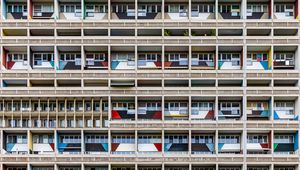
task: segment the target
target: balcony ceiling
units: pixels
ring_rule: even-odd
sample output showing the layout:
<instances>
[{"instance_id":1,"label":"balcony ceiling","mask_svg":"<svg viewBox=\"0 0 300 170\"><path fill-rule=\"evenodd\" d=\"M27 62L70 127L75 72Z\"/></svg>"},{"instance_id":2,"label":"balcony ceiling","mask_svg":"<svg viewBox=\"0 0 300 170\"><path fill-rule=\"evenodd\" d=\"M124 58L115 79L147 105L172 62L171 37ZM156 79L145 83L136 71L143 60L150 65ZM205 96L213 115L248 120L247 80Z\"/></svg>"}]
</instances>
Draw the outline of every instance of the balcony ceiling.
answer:
<instances>
[{"instance_id":1,"label":"balcony ceiling","mask_svg":"<svg viewBox=\"0 0 300 170\"><path fill-rule=\"evenodd\" d=\"M297 46L274 46L274 50L275 52L278 51L289 52L287 51L293 52L297 50Z\"/></svg>"},{"instance_id":2,"label":"balcony ceiling","mask_svg":"<svg viewBox=\"0 0 300 170\"><path fill-rule=\"evenodd\" d=\"M163 97L151 96L139 96L138 99L139 103L141 101L150 101L157 102L161 102L162 98Z\"/></svg>"},{"instance_id":3,"label":"balcony ceiling","mask_svg":"<svg viewBox=\"0 0 300 170\"><path fill-rule=\"evenodd\" d=\"M165 0L165 3L188 3L188 0Z\"/></svg>"},{"instance_id":4,"label":"balcony ceiling","mask_svg":"<svg viewBox=\"0 0 300 170\"><path fill-rule=\"evenodd\" d=\"M269 0L258 0L260 1L254 0L247 0L247 3L267 3L271 1Z\"/></svg>"},{"instance_id":5,"label":"balcony ceiling","mask_svg":"<svg viewBox=\"0 0 300 170\"><path fill-rule=\"evenodd\" d=\"M212 52L216 50L215 46L192 46L192 51L195 52Z\"/></svg>"},{"instance_id":6,"label":"balcony ceiling","mask_svg":"<svg viewBox=\"0 0 300 170\"><path fill-rule=\"evenodd\" d=\"M248 52L253 51L253 52L257 51L261 51L259 52L264 51L266 52L269 51L271 47L269 46L247 46L247 50Z\"/></svg>"},{"instance_id":7,"label":"balcony ceiling","mask_svg":"<svg viewBox=\"0 0 300 170\"><path fill-rule=\"evenodd\" d=\"M134 52L135 48L134 46L112 46L111 49L112 52L117 51L130 51Z\"/></svg>"},{"instance_id":8,"label":"balcony ceiling","mask_svg":"<svg viewBox=\"0 0 300 170\"><path fill-rule=\"evenodd\" d=\"M86 52L91 52L100 51L107 52L108 51L108 47L106 46L85 46L84 49Z\"/></svg>"},{"instance_id":9,"label":"balcony ceiling","mask_svg":"<svg viewBox=\"0 0 300 170\"><path fill-rule=\"evenodd\" d=\"M59 3L80 3L82 1L80 0L59 0Z\"/></svg>"},{"instance_id":10,"label":"balcony ceiling","mask_svg":"<svg viewBox=\"0 0 300 170\"><path fill-rule=\"evenodd\" d=\"M198 2L203 3L215 3L215 0L192 0L192 3L200 3Z\"/></svg>"},{"instance_id":11,"label":"balcony ceiling","mask_svg":"<svg viewBox=\"0 0 300 170\"><path fill-rule=\"evenodd\" d=\"M277 101L275 100L280 101L294 101L298 98L295 96L274 96L274 101Z\"/></svg>"},{"instance_id":12,"label":"balcony ceiling","mask_svg":"<svg viewBox=\"0 0 300 170\"><path fill-rule=\"evenodd\" d=\"M270 99L270 97L264 96L247 96L247 101L269 101Z\"/></svg>"},{"instance_id":13,"label":"balcony ceiling","mask_svg":"<svg viewBox=\"0 0 300 170\"><path fill-rule=\"evenodd\" d=\"M4 46L4 49L9 51L10 52L26 52L27 51L27 47L25 46Z\"/></svg>"},{"instance_id":14,"label":"balcony ceiling","mask_svg":"<svg viewBox=\"0 0 300 170\"><path fill-rule=\"evenodd\" d=\"M162 3L162 0L138 0L138 3Z\"/></svg>"},{"instance_id":15,"label":"balcony ceiling","mask_svg":"<svg viewBox=\"0 0 300 170\"><path fill-rule=\"evenodd\" d=\"M237 3L237 2L241 3L241 0L219 0L219 3Z\"/></svg>"},{"instance_id":16,"label":"balcony ceiling","mask_svg":"<svg viewBox=\"0 0 300 170\"><path fill-rule=\"evenodd\" d=\"M218 51L221 52L232 52L236 51L237 52L241 52L243 48L242 46L219 46Z\"/></svg>"},{"instance_id":17,"label":"balcony ceiling","mask_svg":"<svg viewBox=\"0 0 300 170\"><path fill-rule=\"evenodd\" d=\"M204 96L206 97L200 96L192 96L192 102L199 101L213 101L214 102L215 101L215 97L213 96Z\"/></svg>"},{"instance_id":18,"label":"balcony ceiling","mask_svg":"<svg viewBox=\"0 0 300 170\"><path fill-rule=\"evenodd\" d=\"M180 102L178 101L183 102L188 102L188 97L186 96L165 96L165 102L168 101L177 101Z\"/></svg>"},{"instance_id":19,"label":"balcony ceiling","mask_svg":"<svg viewBox=\"0 0 300 170\"><path fill-rule=\"evenodd\" d=\"M175 51L186 52L190 49L189 48L188 46L166 46L165 49L165 51Z\"/></svg>"},{"instance_id":20,"label":"balcony ceiling","mask_svg":"<svg viewBox=\"0 0 300 170\"><path fill-rule=\"evenodd\" d=\"M85 0L86 3L92 2L99 3L108 3L108 1L106 0Z\"/></svg>"},{"instance_id":21,"label":"balcony ceiling","mask_svg":"<svg viewBox=\"0 0 300 170\"><path fill-rule=\"evenodd\" d=\"M162 51L162 47L158 46L139 46L138 49L139 52L143 52L156 51Z\"/></svg>"},{"instance_id":22,"label":"balcony ceiling","mask_svg":"<svg viewBox=\"0 0 300 170\"><path fill-rule=\"evenodd\" d=\"M39 52L46 51L54 51L54 46L32 46L29 48L33 51L41 51Z\"/></svg>"},{"instance_id":23,"label":"balcony ceiling","mask_svg":"<svg viewBox=\"0 0 300 170\"><path fill-rule=\"evenodd\" d=\"M56 48L61 52L69 52L72 51L70 52L80 51L81 49L81 47L79 46L60 46Z\"/></svg>"},{"instance_id":24,"label":"balcony ceiling","mask_svg":"<svg viewBox=\"0 0 300 170\"><path fill-rule=\"evenodd\" d=\"M294 0L274 0L275 3L285 3L290 2L294 3L296 1Z\"/></svg>"},{"instance_id":25,"label":"balcony ceiling","mask_svg":"<svg viewBox=\"0 0 300 170\"><path fill-rule=\"evenodd\" d=\"M27 0L6 0L6 3L27 3Z\"/></svg>"},{"instance_id":26,"label":"balcony ceiling","mask_svg":"<svg viewBox=\"0 0 300 170\"><path fill-rule=\"evenodd\" d=\"M122 4L127 3L133 3L136 1L134 0L111 0L111 3L124 3Z\"/></svg>"},{"instance_id":27,"label":"balcony ceiling","mask_svg":"<svg viewBox=\"0 0 300 170\"><path fill-rule=\"evenodd\" d=\"M48 2L54 3L54 0L32 0L33 3L50 3Z\"/></svg>"},{"instance_id":28,"label":"balcony ceiling","mask_svg":"<svg viewBox=\"0 0 300 170\"><path fill-rule=\"evenodd\" d=\"M221 96L217 99L219 99L219 101L242 101L242 96L229 96L231 97L227 96L229 97L225 96Z\"/></svg>"}]
</instances>

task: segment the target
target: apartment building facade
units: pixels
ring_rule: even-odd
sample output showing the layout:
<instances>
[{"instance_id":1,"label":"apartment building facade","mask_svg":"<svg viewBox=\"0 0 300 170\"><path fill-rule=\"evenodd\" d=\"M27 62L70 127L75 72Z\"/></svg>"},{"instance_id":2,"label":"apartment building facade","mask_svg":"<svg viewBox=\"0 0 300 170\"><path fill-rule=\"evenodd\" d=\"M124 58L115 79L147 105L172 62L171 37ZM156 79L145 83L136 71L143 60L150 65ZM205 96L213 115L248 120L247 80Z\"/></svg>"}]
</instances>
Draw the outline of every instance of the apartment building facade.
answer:
<instances>
[{"instance_id":1,"label":"apartment building facade","mask_svg":"<svg viewBox=\"0 0 300 170\"><path fill-rule=\"evenodd\" d=\"M0 75L0 170L299 170L299 150L300 72L299 47L300 43L299 24L299 0L0 0L0 7Z\"/></svg>"}]
</instances>

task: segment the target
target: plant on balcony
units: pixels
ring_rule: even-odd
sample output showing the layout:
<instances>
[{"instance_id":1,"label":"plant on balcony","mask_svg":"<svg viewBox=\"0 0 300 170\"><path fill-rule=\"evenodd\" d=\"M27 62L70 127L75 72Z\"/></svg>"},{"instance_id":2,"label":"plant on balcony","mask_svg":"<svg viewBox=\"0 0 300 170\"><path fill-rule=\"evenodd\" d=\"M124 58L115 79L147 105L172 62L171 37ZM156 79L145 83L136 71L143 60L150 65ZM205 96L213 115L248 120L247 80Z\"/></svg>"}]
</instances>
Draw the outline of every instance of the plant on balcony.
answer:
<instances>
[{"instance_id":1,"label":"plant on balcony","mask_svg":"<svg viewBox=\"0 0 300 170\"><path fill-rule=\"evenodd\" d=\"M189 36L189 31L187 30L185 30L183 34L185 36Z\"/></svg>"},{"instance_id":2,"label":"plant on balcony","mask_svg":"<svg viewBox=\"0 0 300 170\"><path fill-rule=\"evenodd\" d=\"M170 30L166 29L164 31L164 35L167 36L171 36L172 34Z\"/></svg>"},{"instance_id":3,"label":"plant on balcony","mask_svg":"<svg viewBox=\"0 0 300 170\"><path fill-rule=\"evenodd\" d=\"M217 30L213 29L211 31L211 36L216 36L216 31Z\"/></svg>"},{"instance_id":4,"label":"plant on balcony","mask_svg":"<svg viewBox=\"0 0 300 170\"><path fill-rule=\"evenodd\" d=\"M197 36L196 32L192 31L191 32L191 36Z\"/></svg>"}]
</instances>

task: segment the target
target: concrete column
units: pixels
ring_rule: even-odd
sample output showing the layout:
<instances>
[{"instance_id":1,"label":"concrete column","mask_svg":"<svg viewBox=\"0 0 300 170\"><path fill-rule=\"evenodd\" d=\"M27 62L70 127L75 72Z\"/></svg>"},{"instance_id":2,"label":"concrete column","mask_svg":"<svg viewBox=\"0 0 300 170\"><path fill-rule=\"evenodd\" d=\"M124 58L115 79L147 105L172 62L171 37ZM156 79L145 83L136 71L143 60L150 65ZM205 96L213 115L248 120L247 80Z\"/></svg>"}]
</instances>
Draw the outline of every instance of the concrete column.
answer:
<instances>
[{"instance_id":1,"label":"concrete column","mask_svg":"<svg viewBox=\"0 0 300 170\"><path fill-rule=\"evenodd\" d=\"M218 102L218 97L217 95L215 99L215 103L214 108L215 106L214 111L216 121L218 121L218 106L219 100Z\"/></svg>"},{"instance_id":2,"label":"concrete column","mask_svg":"<svg viewBox=\"0 0 300 170\"><path fill-rule=\"evenodd\" d=\"M218 0L215 0L215 16L216 20L220 19L218 17Z\"/></svg>"},{"instance_id":3,"label":"concrete column","mask_svg":"<svg viewBox=\"0 0 300 170\"><path fill-rule=\"evenodd\" d=\"M31 70L31 64L30 66L31 61L30 52L30 47L28 44L27 49L27 69L30 70Z\"/></svg>"},{"instance_id":4,"label":"concrete column","mask_svg":"<svg viewBox=\"0 0 300 170\"><path fill-rule=\"evenodd\" d=\"M191 117L192 107L191 109L192 103L192 99L191 98L193 97L189 96L188 99L188 117L189 121L191 121Z\"/></svg>"},{"instance_id":5,"label":"concrete column","mask_svg":"<svg viewBox=\"0 0 300 170\"><path fill-rule=\"evenodd\" d=\"M270 104L269 108L270 106L270 114L271 112L270 116L270 120L273 121L274 121L274 105L275 107L274 100L274 96L271 96L271 100Z\"/></svg>"},{"instance_id":6,"label":"concrete column","mask_svg":"<svg viewBox=\"0 0 300 170\"><path fill-rule=\"evenodd\" d=\"M58 0L54 0L54 18L55 20L59 19L59 7Z\"/></svg>"},{"instance_id":7,"label":"concrete column","mask_svg":"<svg viewBox=\"0 0 300 170\"><path fill-rule=\"evenodd\" d=\"M84 135L84 131L82 130L81 130L81 155L84 155L85 151L85 146L84 137L85 139Z\"/></svg>"},{"instance_id":8,"label":"concrete column","mask_svg":"<svg viewBox=\"0 0 300 170\"><path fill-rule=\"evenodd\" d=\"M110 22L111 18L111 0L108 0L108 19Z\"/></svg>"},{"instance_id":9,"label":"concrete column","mask_svg":"<svg viewBox=\"0 0 300 170\"><path fill-rule=\"evenodd\" d=\"M270 7L271 11L271 17L269 18L274 19L274 11L273 13L274 9L274 0L270 0L271 2L271 9Z\"/></svg>"},{"instance_id":10,"label":"concrete column","mask_svg":"<svg viewBox=\"0 0 300 170\"><path fill-rule=\"evenodd\" d=\"M85 46L81 45L81 70L84 70L85 64L85 54L84 47ZM82 88L83 86L83 82L81 86ZM82 36L83 38L83 35Z\"/></svg>"},{"instance_id":11,"label":"concrete column","mask_svg":"<svg viewBox=\"0 0 300 170\"><path fill-rule=\"evenodd\" d=\"M217 129L215 132L215 153L218 157L219 148L218 150L218 144L219 140L218 139L219 133Z\"/></svg>"},{"instance_id":12,"label":"concrete column","mask_svg":"<svg viewBox=\"0 0 300 170\"><path fill-rule=\"evenodd\" d=\"M190 129L188 132L189 133L188 138L188 153L191 157L192 151L192 142L191 144L192 138L192 133Z\"/></svg>"},{"instance_id":13,"label":"concrete column","mask_svg":"<svg viewBox=\"0 0 300 170\"><path fill-rule=\"evenodd\" d=\"M108 130L108 153L111 154L111 145L112 141L111 132L112 131Z\"/></svg>"}]
</instances>

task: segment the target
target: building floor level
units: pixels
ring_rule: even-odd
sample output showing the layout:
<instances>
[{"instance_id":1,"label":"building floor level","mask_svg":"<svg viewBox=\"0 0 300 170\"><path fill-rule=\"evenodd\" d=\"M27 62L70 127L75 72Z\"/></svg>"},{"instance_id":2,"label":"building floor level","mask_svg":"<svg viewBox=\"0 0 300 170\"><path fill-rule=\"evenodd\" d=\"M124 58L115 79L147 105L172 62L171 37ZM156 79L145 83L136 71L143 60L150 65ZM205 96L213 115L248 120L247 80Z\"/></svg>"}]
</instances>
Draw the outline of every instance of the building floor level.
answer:
<instances>
[{"instance_id":1,"label":"building floor level","mask_svg":"<svg viewBox=\"0 0 300 170\"><path fill-rule=\"evenodd\" d=\"M299 0L0 0L0 170L300 170L300 131L300 43Z\"/></svg>"}]
</instances>

